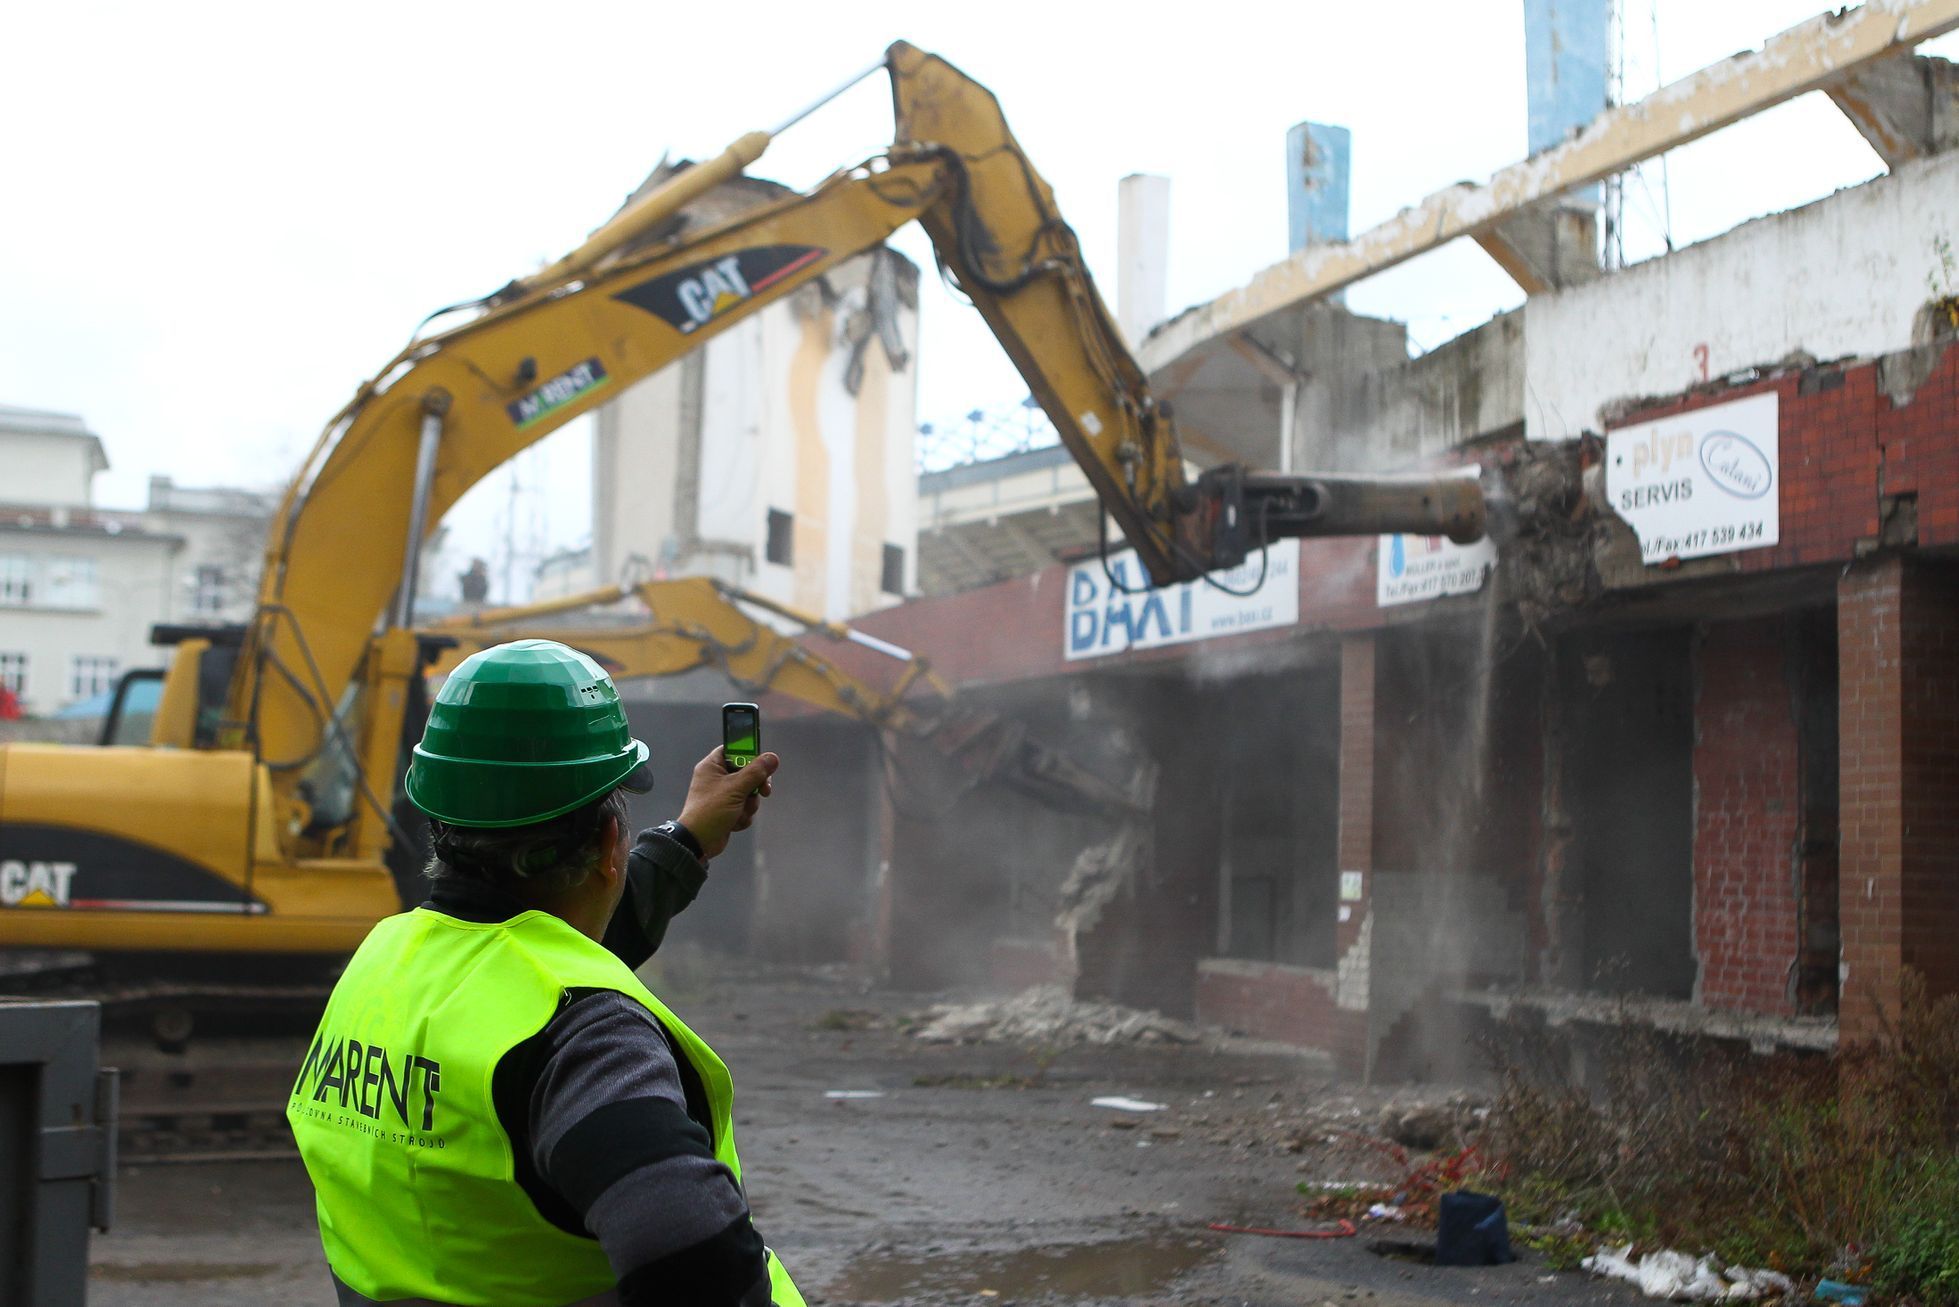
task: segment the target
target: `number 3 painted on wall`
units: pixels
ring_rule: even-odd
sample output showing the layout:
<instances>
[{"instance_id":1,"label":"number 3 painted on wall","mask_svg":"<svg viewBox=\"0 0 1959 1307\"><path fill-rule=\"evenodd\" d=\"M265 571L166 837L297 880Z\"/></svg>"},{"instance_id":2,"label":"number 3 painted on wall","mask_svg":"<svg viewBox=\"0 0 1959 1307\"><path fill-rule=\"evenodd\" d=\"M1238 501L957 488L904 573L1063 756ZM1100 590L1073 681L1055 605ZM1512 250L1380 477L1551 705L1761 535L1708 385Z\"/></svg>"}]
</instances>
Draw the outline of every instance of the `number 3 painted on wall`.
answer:
<instances>
[{"instance_id":1,"label":"number 3 painted on wall","mask_svg":"<svg viewBox=\"0 0 1959 1307\"><path fill-rule=\"evenodd\" d=\"M1697 362L1699 370L1699 380L1704 383L1709 380L1709 360L1710 354L1709 347L1705 342L1696 344L1693 348L1692 353Z\"/></svg>"}]
</instances>

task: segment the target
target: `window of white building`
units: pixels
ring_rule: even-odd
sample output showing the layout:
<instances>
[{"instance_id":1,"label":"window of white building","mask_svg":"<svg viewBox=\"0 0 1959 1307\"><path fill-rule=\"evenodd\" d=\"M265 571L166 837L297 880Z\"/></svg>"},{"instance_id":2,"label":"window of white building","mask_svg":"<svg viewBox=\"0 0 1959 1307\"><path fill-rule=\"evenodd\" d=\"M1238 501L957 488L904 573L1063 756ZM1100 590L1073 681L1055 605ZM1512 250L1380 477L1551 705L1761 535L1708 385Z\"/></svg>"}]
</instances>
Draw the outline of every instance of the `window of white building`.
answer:
<instances>
[{"instance_id":1,"label":"window of white building","mask_svg":"<svg viewBox=\"0 0 1959 1307\"><path fill-rule=\"evenodd\" d=\"M39 602L51 607L85 609L99 607L99 584L96 559L86 556L57 555L47 558L43 574L45 583Z\"/></svg>"},{"instance_id":2,"label":"window of white building","mask_svg":"<svg viewBox=\"0 0 1959 1307\"><path fill-rule=\"evenodd\" d=\"M32 602L34 597L33 572L33 560L29 555L12 553L0 553L0 604L13 605L26 605Z\"/></svg>"},{"instance_id":3,"label":"window of white building","mask_svg":"<svg viewBox=\"0 0 1959 1307\"><path fill-rule=\"evenodd\" d=\"M118 661L114 656L92 655L74 655L72 659L70 693L72 699L84 699L104 692L115 685L118 669Z\"/></svg>"},{"instance_id":4,"label":"window of white building","mask_svg":"<svg viewBox=\"0 0 1959 1307\"><path fill-rule=\"evenodd\" d=\"M26 652L0 651L0 685L11 691L17 696L25 696L28 658Z\"/></svg>"},{"instance_id":5,"label":"window of white building","mask_svg":"<svg viewBox=\"0 0 1959 1307\"><path fill-rule=\"evenodd\" d=\"M224 606L224 570L220 565L202 564L196 568L192 599L192 612L201 615L216 615L222 613Z\"/></svg>"}]
</instances>

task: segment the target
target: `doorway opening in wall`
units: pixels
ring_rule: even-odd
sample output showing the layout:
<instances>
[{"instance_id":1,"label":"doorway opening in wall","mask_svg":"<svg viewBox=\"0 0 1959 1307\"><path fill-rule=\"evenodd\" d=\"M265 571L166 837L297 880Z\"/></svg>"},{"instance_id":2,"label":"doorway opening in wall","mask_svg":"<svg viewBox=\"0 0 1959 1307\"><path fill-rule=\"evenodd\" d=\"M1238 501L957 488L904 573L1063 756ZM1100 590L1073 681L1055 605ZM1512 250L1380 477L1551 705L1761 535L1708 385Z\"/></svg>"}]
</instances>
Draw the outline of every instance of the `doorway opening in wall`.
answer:
<instances>
[{"instance_id":1,"label":"doorway opening in wall","mask_svg":"<svg viewBox=\"0 0 1959 1307\"><path fill-rule=\"evenodd\" d=\"M1564 913L1563 982L1573 988L1686 1000L1693 997L1696 973L1693 933L1693 691L1691 627L1681 626L1658 630L1572 633L1559 644L1558 694L1564 713L1564 820L1571 836Z\"/></svg>"},{"instance_id":2,"label":"doorway opening in wall","mask_svg":"<svg viewBox=\"0 0 1959 1307\"><path fill-rule=\"evenodd\" d=\"M1210 714L1220 734L1219 954L1228 957L1320 968L1334 967L1339 890L1337 857L1339 692L1337 671L1308 670L1282 675L1239 678L1211 696Z\"/></svg>"},{"instance_id":3,"label":"doorway opening in wall","mask_svg":"<svg viewBox=\"0 0 1959 1307\"><path fill-rule=\"evenodd\" d=\"M1840 975L1839 657L1835 608L1825 607L1799 613L1793 623L1793 660L1800 715L1798 722L1799 740L1800 830L1798 848L1798 961L1793 1002L1798 1015L1835 1015L1838 1006Z\"/></svg>"}]
</instances>

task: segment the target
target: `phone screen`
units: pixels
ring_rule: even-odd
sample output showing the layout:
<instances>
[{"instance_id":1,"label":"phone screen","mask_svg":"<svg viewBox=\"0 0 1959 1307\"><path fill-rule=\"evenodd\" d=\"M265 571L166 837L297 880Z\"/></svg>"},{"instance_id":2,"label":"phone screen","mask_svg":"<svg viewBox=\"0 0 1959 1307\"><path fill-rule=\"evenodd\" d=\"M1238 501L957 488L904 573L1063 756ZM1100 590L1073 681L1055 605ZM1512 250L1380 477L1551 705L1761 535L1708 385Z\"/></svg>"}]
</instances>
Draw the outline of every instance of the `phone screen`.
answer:
<instances>
[{"instance_id":1,"label":"phone screen","mask_svg":"<svg viewBox=\"0 0 1959 1307\"><path fill-rule=\"evenodd\" d=\"M722 706L723 726L724 761L728 771L733 772L753 762L760 752L760 709L754 704L732 703Z\"/></svg>"}]
</instances>

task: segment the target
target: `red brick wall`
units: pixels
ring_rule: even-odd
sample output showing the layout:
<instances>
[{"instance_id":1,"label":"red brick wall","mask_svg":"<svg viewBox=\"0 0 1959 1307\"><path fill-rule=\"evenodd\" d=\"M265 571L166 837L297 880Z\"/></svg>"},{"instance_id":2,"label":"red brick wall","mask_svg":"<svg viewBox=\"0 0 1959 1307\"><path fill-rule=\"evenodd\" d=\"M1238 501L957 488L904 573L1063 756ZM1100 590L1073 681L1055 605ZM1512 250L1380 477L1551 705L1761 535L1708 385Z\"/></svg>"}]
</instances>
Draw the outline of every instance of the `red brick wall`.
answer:
<instances>
[{"instance_id":1,"label":"red brick wall","mask_svg":"<svg viewBox=\"0 0 1959 1307\"><path fill-rule=\"evenodd\" d=\"M1857 542L1878 536L1880 496L1916 494L1919 545L1959 544L1959 344L1948 344L1927 379L1899 404L1879 388L1879 364L1871 362L1790 372L1741 387L1686 395L1625 414L1624 423L1643 422L1768 391L1779 395L1780 537L1777 546L1735 554L1741 571L1753 572L1852 560Z\"/></svg>"},{"instance_id":2,"label":"red brick wall","mask_svg":"<svg viewBox=\"0 0 1959 1307\"><path fill-rule=\"evenodd\" d=\"M1345 1073L1362 1074L1366 1033L1366 1012L1344 1011L1335 1004L1333 976L1327 972L1278 964L1227 959L1206 959L1198 964L1196 1014L1200 1022L1247 1035L1328 1051Z\"/></svg>"},{"instance_id":3,"label":"red brick wall","mask_svg":"<svg viewBox=\"0 0 1959 1307\"><path fill-rule=\"evenodd\" d=\"M1697 649L1695 723L1694 935L1699 966L1698 1001L1715 1008L1779 1014L1792 1012L1791 971L1799 950L1795 869L1800 835L1799 740L1793 693L1786 679L1785 629L1779 617L1707 626Z\"/></svg>"},{"instance_id":4,"label":"red brick wall","mask_svg":"<svg viewBox=\"0 0 1959 1307\"><path fill-rule=\"evenodd\" d=\"M1874 1036L1883 1029L1883 1013L1896 1011L1902 969L1912 966L1925 974L1935 993L1959 992L1959 755L1959 603L1950 569L1892 555L1851 567L1839 583L1842 847L1840 903L1845 984L1840 1001L1840 1028L1846 1042Z\"/></svg>"},{"instance_id":5,"label":"red brick wall","mask_svg":"<svg viewBox=\"0 0 1959 1307\"><path fill-rule=\"evenodd\" d=\"M1888 397L1879 397L1875 405L1876 438L1882 453L1883 492L1887 494L1916 493L1918 500L1918 532L1921 545L1945 545L1959 542L1959 342L1948 342L1938 364L1905 406L1895 406Z\"/></svg>"}]
</instances>

